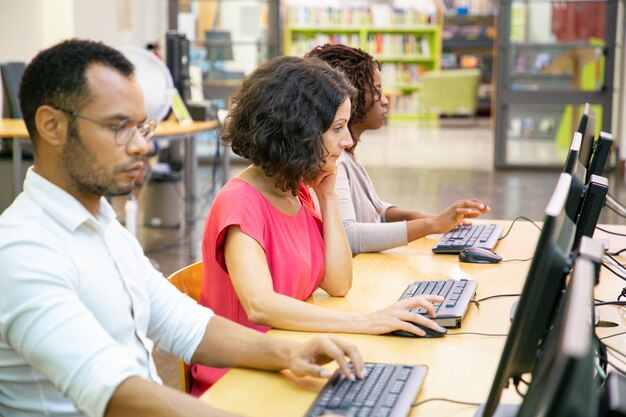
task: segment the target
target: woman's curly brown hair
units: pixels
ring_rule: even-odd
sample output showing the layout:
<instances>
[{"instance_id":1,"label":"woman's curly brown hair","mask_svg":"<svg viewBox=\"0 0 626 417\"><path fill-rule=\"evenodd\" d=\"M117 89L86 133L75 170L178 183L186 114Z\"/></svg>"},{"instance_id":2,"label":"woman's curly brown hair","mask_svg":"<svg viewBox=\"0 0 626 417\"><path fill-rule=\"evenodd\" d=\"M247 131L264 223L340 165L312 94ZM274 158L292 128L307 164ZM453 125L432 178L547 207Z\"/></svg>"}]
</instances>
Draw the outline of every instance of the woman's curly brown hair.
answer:
<instances>
[{"instance_id":1,"label":"woman's curly brown hair","mask_svg":"<svg viewBox=\"0 0 626 417\"><path fill-rule=\"evenodd\" d=\"M289 190L296 195L301 182L310 183L320 175L328 152L323 143L323 135L331 126L338 108L346 99L354 96L356 91L342 73L319 59L306 59L295 57L278 57L260 66L244 80L233 101L234 107L226 118L222 140L226 146L231 146L233 152L262 167L267 176L275 178L275 185L284 191Z\"/></svg>"},{"instance_id":2,"label":"woman's curly brown hair","mask_svg":"<svg viewBox=\"0 0 626 417\"><path fill-rule=\"evenodd\" d=\"M360 123L366 120L367 113L373 105L376 100L380 99L381 91L374 85L374 73L376 69L381 70L380 63L369 54L363 50L339 44L336 45L326 44L315 48L305 55L305 58L315 57L323 60L333 67L338 69L344 73L351 83L358 91L357 95L352 102L351 117L348 126L351 132L354 124ZM348 151L353 152L359 140L352 135L354 144Z\"/></svg>"}]
</instances>

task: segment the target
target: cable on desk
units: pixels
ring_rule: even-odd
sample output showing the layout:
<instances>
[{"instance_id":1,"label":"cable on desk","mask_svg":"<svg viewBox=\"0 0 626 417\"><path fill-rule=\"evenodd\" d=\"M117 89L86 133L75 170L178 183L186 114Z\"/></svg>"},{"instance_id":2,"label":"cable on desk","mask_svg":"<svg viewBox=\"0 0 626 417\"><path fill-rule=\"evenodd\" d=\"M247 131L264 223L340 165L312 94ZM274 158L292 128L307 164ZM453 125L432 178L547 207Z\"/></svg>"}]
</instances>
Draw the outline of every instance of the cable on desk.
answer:
<instances>
[{"instance_id":1,"label":"cable on desk","mask_svg":"<svg viewBox=\"0 0 626 417\"><path fill-rule=\"evenodd\" d=\"M507 231L502 237L498 238L498 242L499 241L507 237L516 221L520 219L525 220L533 224L537 229L542 230L535 222L528 218L524 216L517 216L512 222Z\"/></svg>"},{"instance_id":2,"label":"cable on desk","mask_svg":"<svg viewBox=\"0 0 626 417\"><path fill-rule=\"evenodd\" d=\"M620 332L610 335L599 338L598 337L598 341L600 341L611 338L623 335L626 335L626 331L621 331L623 332Z\"/></svg>"},{"instance_id":3,"label":"cable on desk","mask_svg":"<svg viewBox=\"0 0 626 417\"><path fill-rule=\"evenodd\" d=\"M516 294L501 294L484 297L480 299L473 301L476 303L480 303L480 302L495 298L508 297L518 297L522 295L518 293Z\"/></svg>"},{"instance_id":4,"label":"cable on desk","mask_svg":"<svg viewBox=\"0 0 626 417\"><path fill-rule=\"evenodd\" d=\"M610 351L615 355L615 358L623 364L626 364L626 355L620 351L613 347L604 343L603 344L607 352ZM607 357L607 361L608 359L608 355L606 355ZM613 365L614 367L614 364L610 364Z\"/></svg>"},{"instance_id":5,"label":"cable on desk","mask_svg":"<svg viewBox=\"0 0 626 417\"><path fill-rule=\"evenodd\" d=\"M505 337L509 335L507 334L492 334L488 333L472 332L460 332L456 333L449 333L445 334L448 336L465 335L476 335L481 336L500 337Z\"/></svg>"},{"instance_id":6,"label":"cable on desk","mask_svg":"<svg viewBox=\"0 0 626 417\"><path fill-rule=\"evenodd\" d=\"M626 251L626 248L623 248L615 252L610 252L606 251L606 254L614 256L618 256L619 255L625 251Z\"/></svg>"},{"instance_id":7,"label":"cable on desk","mask_svg":"<svg viewBox=\"0 0 626 417\"><path fill-rule=\"evenodd\" d=\"M614 266L624 267L624 265L619 262L614 256L606 251L605 252L604 254L616 265Z\"/></svg>"},{"instance_id":8,"label":"cable on desk","mask_svg":"<svg viewBox=\"0 0 626 417\"><path fill-rule=\"evenodd\" d=\"M604 267L612 273L621 279L626 281L626 276L622 275L615 271L607 264L603 262L602 265Z\"/></svg>"},{"instance_id":9,"label":"cable on desk","mask_svg":"<svg viewBox=\"0 0 626 417\"><path fill-rule=\"evenodd\" d=\"M604 232L610 234L620 236L626 236L626 234L619 233L610 231L597 226L596 225L596 229Z\"/></svg>"},{"instance_id":10,"label":"cable on desk","mask_svg":"<svg viewBox=\"0 0 626 417\"><path fill-rule=\"evenodd\" d=\"M626 301L622 301L616 300L618 301L607 301L597 302L593 305L596 306L612 305L621 306L626 306ZM622 294L624 291L625 290L622 290Z\"/></svg>"},{"instance_id":11,"label":"cable on desk","mask_svg":"<svg viewBox=\"0 0 626 417\"><path fill-rule=\"evenodd\" d=\"M480 309L480 302L482 302L490 299L504 297L518 297L522 295L520 294L498 294L500 295L495 295L489 296L476 300L469 301L475 305L477 309Z\"/></svg>"},{"instance_id":12,"label":"cable on desk","mask_svg":"<svg viewBox=\"0 0 626 417\"><path fill-rule=\"evenodd\" d=\"M612 362L607 359L607 362L610 366L611 364L612 369L616 371L621 374L621 375L626 376L626 371L625 371L618 367Z\"/></svg>"},{"instance_id":13,"label":"cable on desk","mask_svg":"<svg viewBox=\"0 0 626 417\"><path fill-rule=\"evenodd\" d=\"M463 405L475 406L477 407L481 405L481 403L468 402L436 397L438 398L432 398L428 399L415 403L412 404L411 407L418 407L428 402L436 401L449 402L454 404Z\"/></svg>"},{"instance_id":14,"label":"cable on desk","mask_svg":"<svg viewBox=\"0 0 626 417\"><path fill-rule=\"evenodd\" d=\"M515 262L513 261L521 262L525 262L533 259L533 257L529 257L531 258L521 259L511 259L499 261L502 263L507 262Z\"/></svg>"}]
</instances>

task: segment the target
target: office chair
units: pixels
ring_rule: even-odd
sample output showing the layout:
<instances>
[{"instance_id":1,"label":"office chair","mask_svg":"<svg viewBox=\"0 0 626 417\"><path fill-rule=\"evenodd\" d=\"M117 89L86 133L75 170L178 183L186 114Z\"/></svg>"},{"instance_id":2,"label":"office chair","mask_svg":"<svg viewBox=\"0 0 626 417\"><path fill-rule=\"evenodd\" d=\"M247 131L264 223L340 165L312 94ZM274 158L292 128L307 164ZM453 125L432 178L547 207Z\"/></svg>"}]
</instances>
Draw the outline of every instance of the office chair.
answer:
<instances>
[{"instance_id":1,"label":"office chair","mask_svg":"<svg viewBox=\"0 0 626 417\"><path fill-rule=\"evenodd\" d=\"M0 174L0 188L9 192L0 193L0 212L9 205L22 189L22 183L25 170L23 170L32 164L34 150L30 141L22 139L16 139L6 138L0 140L0 163L2 174ZM3 103L2 117L15 118L21 119L23 117L21 112L18 94L20 82L26 66L24 62L9 62L0 64L0 78L2 79ZM13 158L13 166L11 169L10 162ZM18 169L21 165L22 169Z\"/></svg>"},{"instance_id":2,"label":"office chair","mask_svg":"<svg viewBox=\"0 0 626 417\"><path fill-rule=\"evenodd\" d=\"M450 115L455 115L460 114L474 117L477 111L478 99L477 93L481 74L479 69L453 69L451 70L430 71L423 74L421 78L421 87L420 97L421 105L425 108L426 112L431 113Z\"/></svg>"},{"instance_id":3,"label":"office chair","mask_svg":"<svg viewBox=\"0 0 626 417\"><path fill-rule=\"evenodd\" d=\"M192 298L197 302L199 302L200 298L202 278L202 271L203 265L202 261L198 261L179 270L171 274L168 279L178 290ZM191 365L188 365L179 359L180 390L189 394L191 390Z\"/></svg>"},{"instance_id":4,"label":"office chair","mask_svg":"<svg viewBox=\"0 0 626 417\"><path fill-rule=\"evenodd\" d=\"M9 62L0 64L0 70L2 78L3 87L7 101L8 107L7 117L14 118L22 118L23 116L20 107L18 95L20 82L26 66L25 62Z\"/></svg>"}]
</instances>

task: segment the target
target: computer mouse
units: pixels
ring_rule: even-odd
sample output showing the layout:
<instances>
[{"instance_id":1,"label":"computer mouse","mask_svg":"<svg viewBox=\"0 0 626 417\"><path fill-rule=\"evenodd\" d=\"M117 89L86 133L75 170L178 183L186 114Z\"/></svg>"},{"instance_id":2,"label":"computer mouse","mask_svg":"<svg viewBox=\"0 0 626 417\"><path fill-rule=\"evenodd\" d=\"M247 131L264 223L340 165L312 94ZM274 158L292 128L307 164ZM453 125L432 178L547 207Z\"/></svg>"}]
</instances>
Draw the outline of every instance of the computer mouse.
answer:
<instances>
[{"instance_id":1,"label":"computer mouse","mask_svg":"<svg viewBox=\"0 0 626 417\"><path fill-rule=\"evenodd\" d=\"M475 247L470 247L462 250L459 254L459 259L461 262L486 264L495 263L502 261L502 257L490 250L485 248Z\"/></svg>"},{"instance_id":2,"label":"computer mouse","mask_svg":"<svg viewBox=\"0 0 626 417\"><path fill-rule=\"evenodd\" d=\"M425 331L425 335L421 338L437 338L445 336L447 333L447 328L440 327L440 331L432 329L424 325L416 323L410 323ZM415 334L413 333L402 330L397 330L392 332L392 334L400 336L411 337L420 337Z\"/></svg>"}]
</instances>

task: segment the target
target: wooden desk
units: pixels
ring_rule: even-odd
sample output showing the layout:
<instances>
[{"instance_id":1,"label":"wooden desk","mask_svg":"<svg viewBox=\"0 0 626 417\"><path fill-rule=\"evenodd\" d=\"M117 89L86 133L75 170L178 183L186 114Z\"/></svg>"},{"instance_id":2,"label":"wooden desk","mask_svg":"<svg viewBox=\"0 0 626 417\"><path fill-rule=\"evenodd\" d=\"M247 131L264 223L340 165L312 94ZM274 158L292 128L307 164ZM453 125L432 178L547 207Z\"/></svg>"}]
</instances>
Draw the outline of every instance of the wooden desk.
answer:
<instances>
[{"instance_id":1,"label":"wooden desk","mask_svg":"<svg viewBox=\"0 0 626 417\"><path fill-rule=\"evenodd\" d=\"M479 309L471 305L461 329L451 330L446 337L439 339L427 339L346 334L337 335L359 346L365 361L417 364L426 364L429 369L418 401L438 397L474 402L485 402L492 383L506 338L471 335L453 335L462 332L480 332L494 334L503 334L509 332L509 308L517 298L500 298L482 302ZM318 290L308 302L337 309L367 312L382 308L397 300L407 285L417 280L433 279L464 278L479 280L477 298L506 293L520 293L531 261L484 265L460 263L456 255L433 255L431 249L437 240L433 237L419 240L407 246L377 254L363 254L356 257L354 263L354 284L349 294L343 298L333 298ZM286 373L281 374L235 369L228 373L201 397L202 400L223 409L249 416L303 416L325 381L313 378L295 378ZM530 222L516 222L510 235L499 243L496 250L505 259L532 257L539 232ZM438 402L430 402L412 410L411 416L473 416L477 407ZM313 337L311 333L270 330L274 336L303 341ZM506 391L504 398L507 402L520 402L515 393ZM505 231L511 222L496 222L505 225Z\"/></svg>"},{"instance_id":2,"label":"wooden desk","mask_svg":"<svg viewBox=\"0 0 626 417\"><path fill-rule=\"evenodd\" d=\"M190 257L196 260L197 252L194 223L195 215L197 184L196 176L197 168L196 137L197 133L214 129L219 125L217 121L194 122L188 125L182 125L176 122L164 121L159 123L154 135L155 139L182 140L184 145L184 178L185 200L185 218L189 232ZM0 138L13 138L13 164L16 194L22 191L22 146L29 135L22 119L0 119Z\"/></svg>"}]
</instances>

